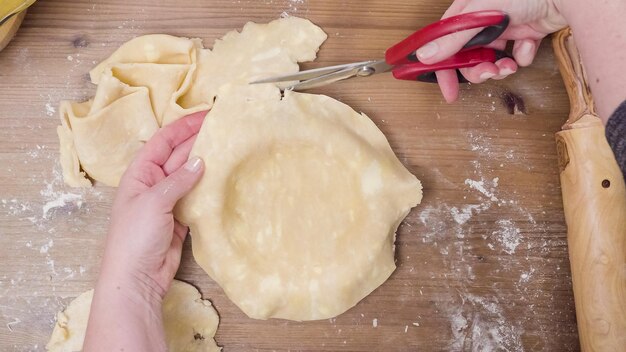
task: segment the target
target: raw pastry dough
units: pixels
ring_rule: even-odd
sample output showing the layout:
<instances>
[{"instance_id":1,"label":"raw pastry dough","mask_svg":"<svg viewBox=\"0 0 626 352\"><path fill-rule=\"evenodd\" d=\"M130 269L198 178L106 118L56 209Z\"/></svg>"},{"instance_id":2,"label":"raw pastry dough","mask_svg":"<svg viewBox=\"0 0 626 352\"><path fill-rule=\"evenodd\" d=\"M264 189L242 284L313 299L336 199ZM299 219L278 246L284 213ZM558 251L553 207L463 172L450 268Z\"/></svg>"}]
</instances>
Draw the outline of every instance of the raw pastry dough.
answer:
<instances>
[{"instance_id":1,"label":"raw pastry dough","mask_svg":"<svg viewBox=\"0 0 626 352\"><path fill-rule=\"evenodd\" d=\"M313 320L334 317L347 310L385 281L394 270L394 242L396 229L409 210L421 201L421 184L397 159L383 134L368 117L329 97L286 91L282 100L279 89L271 85L251 85L246 87L224 86L204 123L191 153L204 159L206 171L199 184L177 205L177 218L190 225L194 257L200 265L224 290L230 299L253 319L282 318L294 320Z\"/></svg>"},{"instance_id":2,"label":"raw pastry dough","mask_svg":"<svg viewBox=\"0 0 626 352\"><path fill-rule=\"evenodd\" d=\"M200 39L181 38L160 34L141 36L127 42L90 72L92 83L98 84L95 99L82 103L62 102L60 108L62 124L57 129L60 142L61 162L65 182L71 186L88 187L91 183L87 176L111 186L117 186L120 178L137 151L158 128L188 114L210 108L220 86L227 83L246 84L253 79L297 72L298 68L297 62L313 60L319 47L326 38L326 34L308 20L289 16L266 24L247 23L241 33L233 31L216 41L213 50L203 49Z\"/></svg>"},{"instance_id":3,"label":"raw pastry dough","mask_svg":"<svg viewBox=\"0 0 626 352\"><path fill-rule=\"evenodd\" d=\"M166 343L170 352L184 351L188 352L199 351L206 352L221 351L213 339L219 323L219 317L208 300L202 300L200 293L193 286L180 281L174 280L168 292L164 298L162 309ZM69 352L82 351L93 293L93 289L80 295L70 303L66 310L57 314L57 320L49 342L46 346L47 350L53 352Z\"/></svg>"},{"instance_id":4,"label":"raw pastry dough","mask_svg":"<svg viewBox=\"0 0 626 352\"><path fill-rule=\"evenodd\" d=\"M189 109L182 109L176 101L188 90L194 81L198 53L202 50L203 46L200 39L190 39L158 34L137 37L124 44L107 59L90 71L90 76L93 84L98 84L98 90L100 90L101 81L107 77L112 77L127 85L137 87L147 87L150 95L150 106L159 125L165 125L185 115L202 110L207 110L210 105L200 102Z\"/></svg>"},{"instance_id":5,"label":"raw pastry dough","mask_svg":"<svg viewBox=\"0 0 626 352\"><path fill-rule=\"evenodd\" d=\"M117 186L122 175L137 152L156 131L165 119L172 120L183 115L208 108L200 104L193 109L183 110L175 101L191 84L196 65L197 51L202 48L200 40L181 38L165 35L148 35L133 39L125 44L90 72L92 82L98 85L95 98L83 103L61 102L60 111L62 124L56 129L60 140L61 162L65 183L77 187L91 186L86 175L109 186Z\"/></svg>"},{"instance_id":6,"label":"raw pastry dough","mask_svg":"<svg viewBox=\"0 0 626 352\"><path fill-rule=\"evenodd\" d=\"M190 89L179 101L183 107L193 107L200 103L207 103L212 104L219 88L226 83L235 84L245 84L258 79L299 72L298 62L313 61L320 46L326 40L327 36L321 29L305 19L294 17L287 17L264 24L248 22L240 33L233 31L229 32L220 40L216 40L212 50L201 50L198 59L198 72L197 77Z\"/></svg>"},{"instance_id":7,"label":"raw pastry dough","mask_svg":"<svg viewBox=\"0 0 626 352\"><path fill-rule=\"evenodd\" d=\"M138 150L159 128L151 108L148 89L144 87L132 87L125 85L113 77L105 76L94 99L83 103L62 102L60 108L62 123L57 129L61 144L61 160L65 182L73 186L82 186L91 184L84 176L77 175L79 165L92 178L111 186L117 186L122 175ZM71 154L67 155L68 150Z\"/></svg>"}]
</instances>

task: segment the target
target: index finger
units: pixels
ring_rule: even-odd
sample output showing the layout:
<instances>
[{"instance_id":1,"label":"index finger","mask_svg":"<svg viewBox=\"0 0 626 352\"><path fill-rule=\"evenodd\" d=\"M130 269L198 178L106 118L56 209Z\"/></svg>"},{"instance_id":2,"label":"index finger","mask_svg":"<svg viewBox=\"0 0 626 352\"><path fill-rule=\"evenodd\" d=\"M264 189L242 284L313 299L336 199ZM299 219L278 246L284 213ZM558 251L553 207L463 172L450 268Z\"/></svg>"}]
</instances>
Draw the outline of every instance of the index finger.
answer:
<instances>
[{"instance_id":1,"label":"index finger","mask_svg":"<svg viewBox=\"0 0 626 352\"><path fill-rule=\"evenodd\" d=\"M143 147L137 155L136 160L142 162L149 162L161 166L168 160L173 150L198 132L206 115L207 111L200 111L182 118L160 129Z\"/></svg>"},{"instance_id":2,"label":"index finger","mask_svg":"<svg viewBox=\"0 0 626 352\"><path fill-rule=\"evenodd\" d=\"M442 70L436 72L437 80L438 83L443 96L447 103L451 103L455 101L458 97L459 91L459 83L457 74L455 70Z\"/></svg>"}]
</instances>

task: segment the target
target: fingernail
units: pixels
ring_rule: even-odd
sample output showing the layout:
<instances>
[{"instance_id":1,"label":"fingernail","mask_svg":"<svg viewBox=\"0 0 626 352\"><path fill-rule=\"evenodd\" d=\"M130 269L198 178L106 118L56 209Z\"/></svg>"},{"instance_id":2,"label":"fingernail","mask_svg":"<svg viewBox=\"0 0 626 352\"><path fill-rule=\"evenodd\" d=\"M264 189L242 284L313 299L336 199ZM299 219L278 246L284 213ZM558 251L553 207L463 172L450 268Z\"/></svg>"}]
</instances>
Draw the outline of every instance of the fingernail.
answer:
<instances>
[{"instance_id":1,"label":"fingernail","mask_svg":"<svg viewBox=\"0 0 626 352\"><path fill-rule=\"evenodd\" d=\"M478 77L482 80L492 79L496 75L490 72L484 72Z\"/></svg>"},{"instance_id":2,"label":"fingernail","mask_svg":"<svg viewBox=\"0 0 626 352\"><path fill-rule=\"evenodd\" d=\"M416 51L416 56L421 59L427 59L434 56L438 51L439 49L438 44L434 42L430 42L420 48Z\"/></svg>"},{"instance_id":3,"label":"fingernail","mask_svg":"<svg viewBox=\"0 0 626 352\"><path fill-rule=\"evenodd\" d=\"M514 73L516 72L508 68L503 68L505 69L501 69L499 73L502 76L506 76Z\"/></svg>"},{"instance_id":4,"label":"fingernail","mask_svg":"<svg viewBox=\"0 0 626 352\"><path fill-rule=\"evenodd\" d=\"M193 157L193 158L187 161L184 167L187 170L194 173L198 172L201 168L203 163L201 159L198 157Z\"/></svg>"},{"instance_id":5,"label":"fingernail","mask_svg":"<svg viewBox=\"0 0 626 352\"><path fill-rule=\"evenodd\" d=\"M531 42L525 41L520 45L519 52L519 54L526 55L531 54L532 50L533 50L534 46Z\"/></svg>"}]
</instances>

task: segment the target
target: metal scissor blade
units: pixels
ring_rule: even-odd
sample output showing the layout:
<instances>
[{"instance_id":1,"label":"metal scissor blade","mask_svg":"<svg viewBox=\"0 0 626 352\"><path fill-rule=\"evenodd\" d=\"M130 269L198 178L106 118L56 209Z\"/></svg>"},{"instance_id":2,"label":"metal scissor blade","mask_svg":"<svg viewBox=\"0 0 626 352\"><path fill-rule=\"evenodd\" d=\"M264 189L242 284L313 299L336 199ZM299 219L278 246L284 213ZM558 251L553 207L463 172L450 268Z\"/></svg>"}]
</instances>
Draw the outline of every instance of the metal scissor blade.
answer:
<instances>
[{"instance_id":1,"label":"metal scissor blade","mask_svg":"<svg viewBox=\"0 0 626 352\"><path fill-rule=\"evenodd\" d=\"M377 61L371 61L367 61L324 67L302 71L292 74L280 76L271 77L250 82L250 84L266 83L270 83L290 81L303 81L313 79L319 77L348 69L366 66Z\"/></svg>"},{"instance_id":2,"label":"metal scissor blade","mask_svg":"<svg viewBox=\"0 0 626 352\"><path fill-rule=\"evenodd\" d=\"M342 70L321 76L306 80L300 82L286 88L286 90L304 90L326 85L334 82L350 78L356 76L360 68L361 67L349 67Z\"/></svg>"},{"instance_id":3,"label":"metal scissor blade","mask_svg":"<svg viewBox=\"0 0 626 352\"><path fill-rule=\"evenodd\" d=\"M389 65L383 60L372 60L359 63L354 66L345 68L343 70L317 77L299 82L287 88L290 90L303 90L317 87L354 77L366 77L378 73L389 72L394 66Z\"/></svg>"}]
</instances>

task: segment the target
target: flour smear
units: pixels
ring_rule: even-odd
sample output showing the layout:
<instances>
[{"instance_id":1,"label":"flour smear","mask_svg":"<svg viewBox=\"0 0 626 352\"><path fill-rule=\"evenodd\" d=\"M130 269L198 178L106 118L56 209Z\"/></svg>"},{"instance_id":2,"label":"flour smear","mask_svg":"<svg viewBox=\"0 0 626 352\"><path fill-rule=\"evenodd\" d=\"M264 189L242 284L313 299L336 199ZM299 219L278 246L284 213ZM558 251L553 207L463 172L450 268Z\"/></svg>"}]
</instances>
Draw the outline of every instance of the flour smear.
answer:
<instances>
[{"instance_id":1,"label":"flour smear","mask_svg":"<svg viewBox=\"0 0 626 352\"><path fill-rule=\"evenodd\" d=\"M28 222L33 230L24 235L23 246L34 251L31 258L33 264L42 263L48 271L41 274L62 279L74 277L75 273L84 274L87 269L65 267L57 268L52 252L55 247L55 239L57 235L56 219L61 215L70 222L79 221L78 217L66 216L79 211L89 211L86 198L103 200L101 192L93 188L70 188L64 184L60 165L58 161L58 152L52 150L46 146L37 144L34 148L24 153L25 157L24 164L32 162L54 165L52 170L41 174L30 176L30 181L39 185L40 189L20 195L0 199L0 209L6 214L20 221ZM11 284L7 289L18 288L23 284L22 276L18 275L7 282ZM6 282L0 279L0 289Z\"/></svg>"},{"instance_id":2,"label":"flour smear","mask_svg":"<svg viewBox=\"0 0 626 352\"><path fill-rule=\"evenodd\" d=\"M418 217L423 229L420 234L422 242L433 246L440 253L445 272L454 273L450 279L453 283L441 301L436 302L438 310L448 317L451 337L447 349L451 351L524 351L521 337L524 332L523 324L532 318L534 306L528 305L528 317L510 317L505 313L509 306L506 301L510 291L500 291L495 284L491 290L477 290L474 286L475 275L474 261L467 259L481 257L486 249L494 253L493 257L497 262L495 275L501 271L518 278L513 289L521 296L528 293L526 287L533 282L536 268L522 272L515 262L519 257L513 257L522 246L525 250L531 246L522 230L545 231L535 220L531 212L521 206L519 196L513 191L501 191L500 186L507 175L498 169L484 169L479 158L471 163L470 176L464 180L462 190L466 204L455 204L439 203L422 207ZM492 158L495 152L490 144L483 137L474 135L474 141L479 140L471 148L482 157ZM467 235L476 233L478 228L483 240L474 246L468 244ZM451 187L459 187L439 172L435 171L440 180ZM502 157L508 159L516 152L510 149ZM545 241L538 250L542 252L549 244ZM501 218L493 219L493 214L503 214Z\"/></svg>"}]
</instances>

